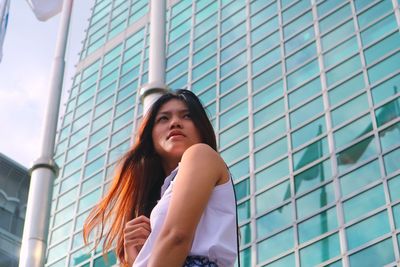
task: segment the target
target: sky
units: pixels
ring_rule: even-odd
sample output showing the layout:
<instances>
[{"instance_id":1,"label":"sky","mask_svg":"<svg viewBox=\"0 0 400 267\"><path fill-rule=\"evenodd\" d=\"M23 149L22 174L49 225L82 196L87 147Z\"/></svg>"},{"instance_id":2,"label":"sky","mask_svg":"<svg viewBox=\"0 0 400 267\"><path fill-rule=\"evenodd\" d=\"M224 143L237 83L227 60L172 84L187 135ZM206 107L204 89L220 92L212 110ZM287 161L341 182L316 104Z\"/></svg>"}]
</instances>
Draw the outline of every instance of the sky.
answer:
<instances>
[{"instance_id":1,"label":"sky","mask_svg":"<svg viewBox=\"0 0 400 267\"><path fill-rule=\"evenodd\" d=\"M20 164L28 168L32 167L32 162L39 158L41 142L42 129L48 97L48 92L52 63L54 57L57 35L60 19L60 13L44 22L37 20L26 0L11 0L8 26L3 47L3 57L0 63L0 152ZM79 58L78 54L81 50L84 37L94 0L75 0L71 20L69 41L66 54L66 71L64 77L63 95L60 108L60 114L64 113L67 92L70 88L76 65Z\"/></svg>"}]
</instances>

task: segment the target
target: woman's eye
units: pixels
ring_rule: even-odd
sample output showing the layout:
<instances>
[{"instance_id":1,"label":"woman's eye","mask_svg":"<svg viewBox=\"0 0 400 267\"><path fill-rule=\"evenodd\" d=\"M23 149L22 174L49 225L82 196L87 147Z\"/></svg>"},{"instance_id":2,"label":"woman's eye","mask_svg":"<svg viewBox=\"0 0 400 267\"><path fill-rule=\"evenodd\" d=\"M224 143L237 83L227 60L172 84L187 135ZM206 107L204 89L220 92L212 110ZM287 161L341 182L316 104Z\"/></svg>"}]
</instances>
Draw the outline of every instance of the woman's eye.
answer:
<instances>
[{"instance_id":1,"label":"woman's eye","mask_svg":"<svg viewBox=\"0 0 400 267\"><path fill-rule=\"evenodd\" d=\"M182 117L190 119L191 118L190 114L186 114Z\"/></svg>"},{"instance_id":2,"label":"woman's eye","mask_svg":"<svg viewBox=\"0 0 400 267\"><path fill-rule=\"evenodd\" d=\"M166 116L162 116L160 117L159 117L157 121L159 122L163 121L167 121L168 119L168 117Z\"/></svg>"}]
</instances>

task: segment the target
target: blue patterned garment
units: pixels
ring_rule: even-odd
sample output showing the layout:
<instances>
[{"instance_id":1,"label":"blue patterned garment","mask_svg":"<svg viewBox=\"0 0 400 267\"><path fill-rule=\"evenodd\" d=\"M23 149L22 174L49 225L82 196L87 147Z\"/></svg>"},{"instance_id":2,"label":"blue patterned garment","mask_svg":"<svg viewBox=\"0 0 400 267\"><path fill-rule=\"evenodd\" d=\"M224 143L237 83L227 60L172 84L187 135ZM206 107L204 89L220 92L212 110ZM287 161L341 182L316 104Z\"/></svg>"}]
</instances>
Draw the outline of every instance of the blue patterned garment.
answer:
<instances>
[{"instance_id":1,"label":"blue patterned garment","mask_svg":"<svg viewBox=\"0 0 400 267\"><path fill-rule=\"evenodd\" d=\"M210 261L207 257L201 256L188 256L186 259L184 264L183 267L218 267L218 265L214 262Z\"/></svg>"}]
</instances>

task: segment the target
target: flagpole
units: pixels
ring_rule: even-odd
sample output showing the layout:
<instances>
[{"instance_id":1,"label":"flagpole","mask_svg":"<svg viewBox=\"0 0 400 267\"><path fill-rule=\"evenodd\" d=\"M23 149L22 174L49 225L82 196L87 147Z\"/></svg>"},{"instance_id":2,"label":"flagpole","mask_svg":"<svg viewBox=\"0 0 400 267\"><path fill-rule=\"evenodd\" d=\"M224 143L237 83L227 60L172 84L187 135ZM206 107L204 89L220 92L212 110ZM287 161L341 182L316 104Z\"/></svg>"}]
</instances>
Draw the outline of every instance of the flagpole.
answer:
<instances>
[{"instance_id":1,"label":"flagpole","mask_svg":"<svg viewBox=\"0 0 400 267\"><path fill-rule=\"evenodd\" d=\"M161 95L167 91L167 87L165 84L165 58L166 36L166 0L150 0L150 28L149 61L149 79L148 84L144 85L140 90L143 107L143 113L145 114L150 107Z\"/></svg>"},{"instance_id":2,"label":"flagpole","mask_svg":"<svg viewBox=\"0 0 400 267\"><path fill-rule=\"evenodd\" d=\"M21 267L42 267L45 263L45 259L49 226L49 221L54 181L58 174L58 167L53 159L60 102L61 98L65 64L65 54L69 30L70 21L72 10L73 0L64 0L62 9L61 18L56 45L55 55L53 62L50 84L50 89L45 118L42 139L40 156L33 164L31 170L31 180L28 199L19 265Z\"/></svg>"}]
</instances>

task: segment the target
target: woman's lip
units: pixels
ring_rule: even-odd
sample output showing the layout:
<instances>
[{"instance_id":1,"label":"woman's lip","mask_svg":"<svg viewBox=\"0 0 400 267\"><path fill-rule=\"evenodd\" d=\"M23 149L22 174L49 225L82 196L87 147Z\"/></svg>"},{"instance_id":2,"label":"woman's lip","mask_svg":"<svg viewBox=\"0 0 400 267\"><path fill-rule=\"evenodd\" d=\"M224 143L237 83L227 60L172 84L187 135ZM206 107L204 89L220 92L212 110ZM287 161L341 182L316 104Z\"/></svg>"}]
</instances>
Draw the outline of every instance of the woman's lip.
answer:
<instances>
[{"instance_id":1,"label":"woman's lip","mask_svg":"<svg viewBox=\"0 0 400 267\"><path fill-rule=\"evenodd\" d=\"M184 137L184 135L182 134L174 134L170 135L168 139L175 137L181 136Z\"/></svg>"}]
</instances>

